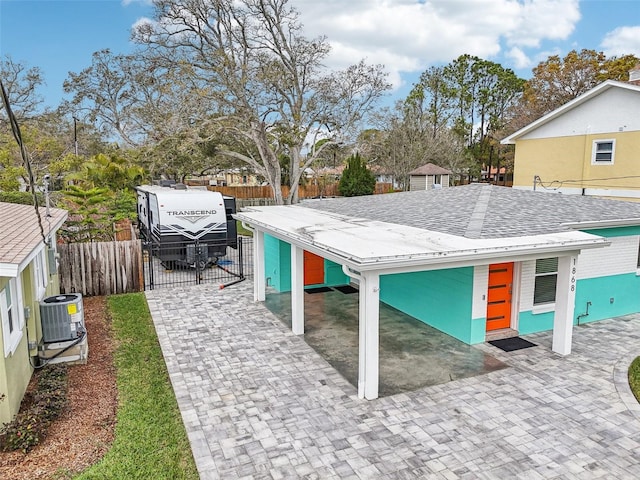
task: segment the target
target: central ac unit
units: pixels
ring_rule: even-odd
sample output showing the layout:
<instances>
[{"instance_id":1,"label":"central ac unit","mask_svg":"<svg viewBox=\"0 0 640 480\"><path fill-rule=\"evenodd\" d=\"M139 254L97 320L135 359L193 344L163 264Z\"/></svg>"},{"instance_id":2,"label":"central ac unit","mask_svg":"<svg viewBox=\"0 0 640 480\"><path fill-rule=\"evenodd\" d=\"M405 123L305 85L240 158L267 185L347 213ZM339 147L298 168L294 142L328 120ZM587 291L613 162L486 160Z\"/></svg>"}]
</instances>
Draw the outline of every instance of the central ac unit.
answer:
<instances>
[{"instance_id":1,"label":"central ac unit","mask_svg":"<svg viewBox=\"0 0 640 480\"><path fill-rule=\"evenodd\" d=\"M82 298L82 294L78 293L71 294L62 294L45 298L40 304L40 312L43 336L43 342L48 343L75 340L84 328L84 316Z\"/></svg>"}]
</instances>

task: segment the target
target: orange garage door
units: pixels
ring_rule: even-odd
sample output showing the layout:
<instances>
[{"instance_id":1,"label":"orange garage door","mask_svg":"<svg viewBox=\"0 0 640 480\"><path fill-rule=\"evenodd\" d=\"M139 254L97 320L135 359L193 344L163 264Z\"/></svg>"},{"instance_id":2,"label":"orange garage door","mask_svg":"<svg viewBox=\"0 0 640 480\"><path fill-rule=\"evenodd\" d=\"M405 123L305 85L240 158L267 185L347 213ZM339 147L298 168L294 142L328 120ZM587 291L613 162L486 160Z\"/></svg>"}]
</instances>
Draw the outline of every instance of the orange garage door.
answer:
<instances>
[{"instance_id":1,"label":"orange garage door","mask_svg":"<svg viewBox=\"0 0 640 480\"><path fill-rule=\"evenodd\" d=\"M323 284L325 280L324 277L324 258L307 251L304 251L304 286L308 285Z\"/></svg>"}]
</instances>

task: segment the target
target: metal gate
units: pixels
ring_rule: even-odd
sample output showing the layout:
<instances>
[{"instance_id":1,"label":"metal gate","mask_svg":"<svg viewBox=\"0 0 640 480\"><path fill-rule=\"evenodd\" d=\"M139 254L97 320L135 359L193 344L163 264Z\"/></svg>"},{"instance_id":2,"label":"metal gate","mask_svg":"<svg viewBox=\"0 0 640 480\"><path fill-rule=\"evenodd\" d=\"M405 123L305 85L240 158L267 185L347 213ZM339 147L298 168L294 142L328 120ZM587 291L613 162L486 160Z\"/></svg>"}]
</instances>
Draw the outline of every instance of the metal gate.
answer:
<instances>
[{"instance_id":1,"label":"metal gate","mask_svg":"<svg viewBox=\"0 0 640 480\"><path fill-rule=\"evenodd\" d=\"M245 259L245 250L251 253L251 238L245 237L238 237L237 248L233 248L223 243L208 241L204 242L198 241L167 243L143 242L143 255L144 289L149 290L166 287L197 285L205 283L219 284L221 288L243 281L252 271L250 257Z\"/></svg>"}]
</instances>

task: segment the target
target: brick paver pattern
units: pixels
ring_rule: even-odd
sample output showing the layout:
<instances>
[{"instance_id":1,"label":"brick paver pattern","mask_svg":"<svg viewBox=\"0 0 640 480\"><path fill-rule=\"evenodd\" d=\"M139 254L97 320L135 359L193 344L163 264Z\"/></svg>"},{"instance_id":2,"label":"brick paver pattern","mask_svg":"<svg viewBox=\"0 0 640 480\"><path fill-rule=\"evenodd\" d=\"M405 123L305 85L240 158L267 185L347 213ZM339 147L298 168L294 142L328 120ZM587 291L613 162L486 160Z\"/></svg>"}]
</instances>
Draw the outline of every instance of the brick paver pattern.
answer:
<instances>
[{"instance_id":1,"label":"brick paver pattern","mask_svg":"<svg viewBox=\"0 0 640 480\"><path fill-rule=\"evenodd\" d=\"M526 336L539 346L507 353L486 344L478 346L511 366L504 370L370 401L359 400L355 388L261 304L253 302L251 285L250 281L219 291L212 285L146 292L149 304L201 479L250 479L376 479L512 479L592 479L597 478L640 479L640 410L625 379L630 361L640 353L640 314L574 327L573 353L565 358L550 352L551 333Z\"/></svg>"}]
</instances>

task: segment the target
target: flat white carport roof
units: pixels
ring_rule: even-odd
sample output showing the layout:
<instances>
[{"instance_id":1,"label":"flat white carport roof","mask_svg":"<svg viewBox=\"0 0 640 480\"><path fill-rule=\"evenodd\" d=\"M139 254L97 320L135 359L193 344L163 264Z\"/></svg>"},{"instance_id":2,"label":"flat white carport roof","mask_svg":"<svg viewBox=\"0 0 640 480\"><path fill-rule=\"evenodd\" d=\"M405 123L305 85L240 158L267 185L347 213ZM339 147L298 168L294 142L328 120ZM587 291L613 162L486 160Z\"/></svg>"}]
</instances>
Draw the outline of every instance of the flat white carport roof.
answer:
<instances>
[{"instance_id":1,"label":"flat white carport roof","mask_svg":"<svg viewBox=\"0 0 640 480\"><path fill-rule=\"evenodd\" d=\"M303 251L307 250L342 265L345 273L359 280L359 332L359 370L358 391L361 398L373 399L378 397L378 351L379 275L433 269L442 269L555 256L559 257L556 310L554 320L553 350L562 354L570 354L575 289L570 287L576 280L575 272L577 256L582 249L602 247L610 243L604 238L578 231L569 231L539 235L502 238L469 238L402 225L346 216L298 206L271 206L267 207L253 207L236 214L235 218L254 229L254 295L256 302L265 300L264 232L291 244L292 328L295 334L304 334L303 271Z\"/></svg>"},{"instance_id":2,"label":"flat white carport roof","mask_svg":"<svg viewBox=\"0 0 640 480\"><path fill-rule=\"evenodd\" d=\"M528 256L535 257L609 245L605 238L578 231L570 231L540 235L502 238L469 238L402 225L346 216L298 206L270 206L266 207L252 207L234 215L238 219L254 228L358 271L381 270L410 270L430 268L450 268L461 264L474 265L490 263L498 259Z\"/></svg>"}]
</instances>

